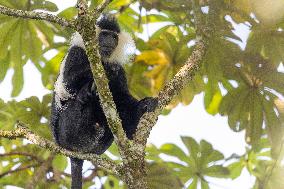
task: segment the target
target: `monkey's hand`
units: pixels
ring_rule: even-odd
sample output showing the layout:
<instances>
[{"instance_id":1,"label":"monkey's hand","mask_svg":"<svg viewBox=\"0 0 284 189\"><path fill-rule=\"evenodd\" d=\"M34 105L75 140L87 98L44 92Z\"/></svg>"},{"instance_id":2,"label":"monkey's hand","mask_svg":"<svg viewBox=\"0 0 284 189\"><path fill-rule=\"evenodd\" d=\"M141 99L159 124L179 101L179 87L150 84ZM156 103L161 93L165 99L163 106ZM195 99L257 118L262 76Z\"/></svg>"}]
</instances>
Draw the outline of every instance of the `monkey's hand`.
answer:
<instances>
[{"instance_id":1,"label":"monkey's hand","mask_svg":"<svg viewBox=\"0 0 284 189\"><path fill-rule=\"evenodd\" d=\"M77 99L79 103L83 106L89 102L92 98L96 97L96 87L94 83L95 82L91 82L89 83L88 83L84 86L82 88L79 92L77 96Z\"/></svg>"},{"instance_id":2,"label":"monkey's hand","mask_svg":"<svg viewBox=\"0 0 284 189\"><path fill-rule=\"evenodd\" d=\"M139 105L138 109L139 109L138 111L142 114L144 114L146 112L153 112L156 108L158 104L158 102L157 98L147 97L139 101Z\"/></svg>"}]
</instances>

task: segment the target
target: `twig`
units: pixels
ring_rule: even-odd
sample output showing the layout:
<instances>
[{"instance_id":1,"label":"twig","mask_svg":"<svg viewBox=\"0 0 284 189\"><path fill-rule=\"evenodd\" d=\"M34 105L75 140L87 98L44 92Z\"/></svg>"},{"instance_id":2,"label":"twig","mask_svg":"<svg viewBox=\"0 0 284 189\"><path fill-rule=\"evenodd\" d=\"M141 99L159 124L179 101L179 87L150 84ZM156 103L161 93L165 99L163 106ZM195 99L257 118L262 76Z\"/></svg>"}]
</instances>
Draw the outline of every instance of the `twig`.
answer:
<instances>
[{"instance_id":1,"label":"twig","mask_svg":"<svg viewBox=\"0 0 284 189\"><path fill-rule=\"evenodd\" d=\"M103 10L114 0L104 0L95 10L96 13L99 14L103 12Z\"/></svg>"},{"instance_id":2,"label":"twig","mask_svg":"<svg viewBox=\"0 0 284 189\"><path fill-rule=\"evenodd\" d=\"M0 137L2 137L10 139L21 138L25 138L32 142L33 143L41 147L49 150L53 152L62 154L69 157L72 157L91 161L96 162L97 165L102 168L113 172L114 174L118 174L115 163L107 159L94 154L86 154L78 152L75 152L67 150L44 138L35 134L27 128L25 126L23 123L18 122L17 125L18 128L12 131L10 131L0 130Z\"/></svg>"},{"instance_id":3,"label":"twig","mask_svg":"<svg viewBox=\"0 0 284 189\"><path fill-rule=\"evenodd\" d=\"M78 8L78 16L84 15L88 12L88 8L87 1L85 0L78 0L77 3L76 7Z\"/></svg>"},{"instance_id":4,"label":"twig","mask_svg":"<svg viewBox=\"0 0 284 189\"><path fill-rule=\"evenodd\" d=\"M25 188L28 189L32 189L36 188L37 184L39 180L43 180L46 176L47 171L48 171L52 164L52 162L55 156L55 154L51 154L44 163L41 164L38 169L37 168L34 172L33 178L26 183Z\"/></svg>"},{"instance_id":5,"label":"twig","mask_svg":"<svg viewBox=\"0 0 284 189\"><path fill-rule=\"evenodd\" d=\"M17 172L23 171L30 168L37 167L41 164L31 164L33 165L29 165L21 167L20 167L14 170L10 170L2 173L0 174L0 178L1 178L9 174L11 174Z\"/></svg>"},{"instance_id":6,"label":"twig","mask_svg":"<svg viewBox=\"0 0 284 189\"><path fill-rule=\"evenodd\" d=\"M20 156L27 156L39 162L43 162L42 161L38 156L28 153L24 152L10 152L8 153L0 154L0 157L11 156L15 156L13 155Z\"/></svg>"},{"instance_id":7,"label":"twig","mask_svg":"<svg viewBox=\"0 0 284 189\"><path fill-rule=\"evenodd\" d=\"M279 152L275 161L272 166L271 171L267 174L265 176L263 183L263 187L265 188L268 184L269 181L272 176L274 171L277 166L278 163L281 162L281 157L280 159L283 149L284 141L282 138L281 143L281 145L279 151Z\"/></svg>"},{"instance_id":8,"label":"twig","mask_svg":"<svg viewBox=\"0 0 284 189\"><path fill-rule=\"evenodd\" d=\"M8 16L19 17L28 19L45 20L54 23L58 24L64 27L69 27L75 29L75 26L73 22L57 16L47 13L43 12L27 11L14 9L10 8L0 5L0 13Z\"/></svg>"}]
</instances>

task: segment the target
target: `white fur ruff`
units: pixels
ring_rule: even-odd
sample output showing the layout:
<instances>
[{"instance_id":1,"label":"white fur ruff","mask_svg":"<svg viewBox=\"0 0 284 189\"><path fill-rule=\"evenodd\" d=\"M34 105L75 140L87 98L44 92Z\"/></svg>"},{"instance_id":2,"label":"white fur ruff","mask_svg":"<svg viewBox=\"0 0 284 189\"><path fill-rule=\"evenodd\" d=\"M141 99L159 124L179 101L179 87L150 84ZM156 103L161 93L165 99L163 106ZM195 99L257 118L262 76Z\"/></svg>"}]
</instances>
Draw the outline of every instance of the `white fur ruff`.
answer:
<instances>
[{"instance_id":1,"label":"white fur ruff","mask_svg":"<svg viewBox=\"0 0 284 189\"><path fill-rule=\"evenodd\" d=\"M109 62L116 62L121 64L128 63L132 57L132 56L135 52L135 43L133 39L129 33L125 32L120 32L118 38L119 38L117 47L115 49L111 56L108 59Z\"/></svg>"},{"instance_id":2,"label":"white fur ruff","mask_svg":"<svg viewBox=\"0 0 284 189\"><path fill-rule=\"evenodd\" d=\"M66 85L63 81L63 77L65 68L65 64L67 56L68 55L66 55L60 66L60 72L58 77L55 83L54 89L55 95L55 101L56 107L59 109L63 109L61 101L63 101L68 100L68 99L73 97L73 95L69 93L67 87L66 89Z\"/></svg>"},{"instance_id":3,"label":"white fur ruff","mask_svg":"<svg viewBox=\"0 0 284 189\"><path fill-rule=\"evenodd\" d=\"M71 47L76 46L80 47L84 49L85 49L85 47L83 39L81 35L77 32L75 32L72 37L71 40L70 45Z\"/></svg>"}]
</instances>

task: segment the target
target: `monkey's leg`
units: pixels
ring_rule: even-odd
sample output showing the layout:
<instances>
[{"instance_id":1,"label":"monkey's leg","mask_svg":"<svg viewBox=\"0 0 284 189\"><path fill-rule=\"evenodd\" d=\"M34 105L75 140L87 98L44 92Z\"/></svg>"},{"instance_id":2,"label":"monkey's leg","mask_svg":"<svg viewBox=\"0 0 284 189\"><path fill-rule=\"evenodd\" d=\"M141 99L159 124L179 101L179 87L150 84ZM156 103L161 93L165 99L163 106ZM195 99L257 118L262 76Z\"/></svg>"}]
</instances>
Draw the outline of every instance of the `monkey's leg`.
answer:
<instances>
[{"instance_id":1,"label":"monkey's leg","mask_svg":"<svg viewBox=\"0 0 284 189\"><path fill-rule=\"evenodd\" d=\"M78 159L74 158L70 158L71 162L71 170L72 180L71 189L82 189L82 172L83 160Z\"/></svg>"}]
</instances>

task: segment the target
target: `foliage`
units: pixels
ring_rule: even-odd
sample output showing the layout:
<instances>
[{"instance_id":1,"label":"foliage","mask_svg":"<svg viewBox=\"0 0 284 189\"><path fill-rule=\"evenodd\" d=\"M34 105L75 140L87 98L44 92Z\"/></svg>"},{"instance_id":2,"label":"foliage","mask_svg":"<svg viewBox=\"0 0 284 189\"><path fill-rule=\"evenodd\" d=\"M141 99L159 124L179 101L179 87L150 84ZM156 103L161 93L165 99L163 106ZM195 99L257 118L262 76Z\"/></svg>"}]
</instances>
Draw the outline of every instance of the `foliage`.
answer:
<instances>
[{"instance_id":1,"label":"foliage","mask_svg":"<svg viewBox=\"0 0 284 189\"><path fill-rule=\"evenodd\" d=\"M228 117L228 126L235 132L246 131L247 152L241 155L234 155L227 159L209 143L203 140L199 143L190 137L181 137L187 151L173 144L165 144L158 148L150 145L147 151L149 173L148 178L151 188L182 188L181 184L189 188L197 188L198 184L204 189L209 188L207 177L212 177L237 179L245 169L257 179L254 188L283 188L283 177L284 169L280 163L284 154L282 150L284 118L284 73L278 68L283 67L284 55L284 5L282 0L269 1L261 0L201 0L202 18L206 23L212 16L214 21L208 24L214 32L209 40L209 45L200 70L162 113L167 114L180 103L188 106L197 94L204 92L204 107L208 113L213 115L220 114ZM133 34L137 45L137 55L131 64L125 65L130 90L135 97L156 96L166 83L170 81L183 65L191 54L196 42L196 30L191 1L187 0L170 1L146 0L135 1L125 0L114 0L106 9L116 14L122 29ZM0 15L0 83L4 80L8 70L13 70L12 86L13 85L12 97L18 96L22 90L24 82L23 67L28 62L34 64L41 74L43 86L51 91L59 70L60 63L68 49L68 42L73 31L45 21L27 20ZM49 157L53 158L46 175L39 184L38 188L48 188L69 187L70 175L64 173L67 166L67 157L56 156L21 139L13 140L0 139L0 152L7 155L0 154L0 187L11 185L25 188L28 180L31 180ZM30 97L25 100L5 102L0 99L0 129L12 130L17 120L24 122L36 133L47 138L52 139L48 127L51 94L47 94L41 100L36 97ZM57 5L47 0L0 0L0 5L23 10L48 11L68 19L76 18L77 10L73 7L58 11ZM91 171L95 175L85 180L85 187L93 186L96 179L100 179L105 188L121 188L126 187L113 175L95 167ZM239 25L248 29L248 40L235 31ZM107 158L115 158L120 162L117 151L113 145L109 150ZM102 0L90 0L92 9L97 6ZM149 28L155 25L161 26L153 33L148 33ZM54 57L45 56L53 51L57 52ZM164 155L177 161L165 161ZM146 40L140 36L150 37Z\"/></svg>"},{"instance_id":2,"label":"foliage","mask_svg":"<svg viewBox=\"0 0 284 189\"><path fill-rule=\"evenodd\" d=\"M187 149L187 153L177 146L173 144L166 144L162 145L158 150L154 146L150 147L152 150L156 151L156 155L155 160L161 154L165 154L172 157L175 157L176 161L167 162L167 165L172 168L173 172L177 175L186 186L191 189L197 189L198 183L200 183L202 189L206 189L209 188L208 182L206 179L209 177L215 177L226 178L229 174L229 170L225 167L222 166L219 162L225 158L222 153L216 150L214 150L211 144L204 140L201 140L199 145L192 137L181 137L182 140Z\"/></svg>"}]
</instances>

